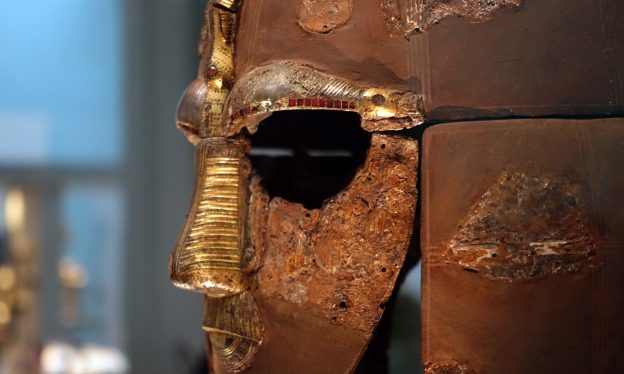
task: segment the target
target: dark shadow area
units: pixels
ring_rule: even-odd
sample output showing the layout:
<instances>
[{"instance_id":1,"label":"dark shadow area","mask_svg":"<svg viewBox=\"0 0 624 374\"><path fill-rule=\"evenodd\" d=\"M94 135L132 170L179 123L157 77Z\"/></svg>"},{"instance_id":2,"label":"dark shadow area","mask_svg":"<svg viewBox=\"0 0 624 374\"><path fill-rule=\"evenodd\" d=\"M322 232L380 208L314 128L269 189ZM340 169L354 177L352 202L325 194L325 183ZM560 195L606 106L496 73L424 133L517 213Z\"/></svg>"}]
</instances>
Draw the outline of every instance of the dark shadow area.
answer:
<instances>
[{"instance_id":1,"label":"dark shadow area","mask_svg":"<svg viewBox=\"0 0 624 374\"><path fill-rule=\"evenodd\" d=\"M323 202L345 188L353 178L357 170L364 163L370 143L371 135L360 127L361 118L358 114L349 112L316 110L278 111L261 123L258 132L250 137L252 143L251 160L256 173L262 178L262 183L271 197L280 197L292 202L302 203L308 209L320 208Z\"/></svg>"},{"instance_id":2,"label":"dark shadow area","mask_svg":"<svg viewBox=\"0 0 624 374\"><path fill-rule=\"evenodd\" d=\"M420 291L420 266L411 270L400 289L393 312L393 322L391 343L388 350L389 360L389 373L394 374L416 374L423 373L423 366L421 362L421 318Z\"/></svg>"}]
</instances>

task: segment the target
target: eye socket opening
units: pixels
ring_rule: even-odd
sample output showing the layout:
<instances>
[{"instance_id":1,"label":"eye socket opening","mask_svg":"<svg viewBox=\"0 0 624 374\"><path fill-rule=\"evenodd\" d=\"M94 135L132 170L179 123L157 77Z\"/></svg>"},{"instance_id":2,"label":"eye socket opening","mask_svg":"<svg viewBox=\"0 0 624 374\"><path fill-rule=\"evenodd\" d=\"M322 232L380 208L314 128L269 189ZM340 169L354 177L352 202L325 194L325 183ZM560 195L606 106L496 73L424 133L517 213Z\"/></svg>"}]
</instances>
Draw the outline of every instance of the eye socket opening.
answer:
<instances>
[{"instance_id":1,"label":"eye socket opening","mask_svg":"<svg viewBox=\"0 0 624 374\"><path fill-rule=\"evenodd\" d=\"M371 139L371 134L362 129L360 115L354 112L322 110L290 110L276 112L261 122L257 132L250 136L252 146L251 153L251 160L255 173L261 177L262 184L271 198L280 197L291 202L302 203L306 209L319 209L324 201L346 188L354 177L360 166L364 163Z\"/></svg>"}]
</instances>

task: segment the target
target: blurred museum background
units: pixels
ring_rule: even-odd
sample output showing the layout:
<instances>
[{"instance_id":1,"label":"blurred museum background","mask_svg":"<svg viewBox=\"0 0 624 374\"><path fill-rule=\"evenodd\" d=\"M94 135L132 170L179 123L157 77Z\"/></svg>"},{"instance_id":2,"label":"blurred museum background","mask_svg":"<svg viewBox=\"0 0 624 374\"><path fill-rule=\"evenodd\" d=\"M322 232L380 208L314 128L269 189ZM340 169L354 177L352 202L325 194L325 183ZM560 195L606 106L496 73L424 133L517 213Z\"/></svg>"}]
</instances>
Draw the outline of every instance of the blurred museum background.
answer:
<instances>
[{"instance_id":1,"label":"blurred museum background","mask_svg":"<svg viewBox=\"0 0 624 374\"><path fill-rule=\"evenodd\" d=\"M198 373L203 353L200 297L173 288L166 274L168 257L180 229L191 196L193 180L193 149L174 127L175 106L180 95L197 72L196 46L203 15L203 0L41 0L36 2L1 1L0 11L0 374L65 373L71 374L156 373ZM397 319L390 356L392 373L415 373L418 359L418 323L419 273L410 273L395 312Z\"/></svg>"}]
</instances>

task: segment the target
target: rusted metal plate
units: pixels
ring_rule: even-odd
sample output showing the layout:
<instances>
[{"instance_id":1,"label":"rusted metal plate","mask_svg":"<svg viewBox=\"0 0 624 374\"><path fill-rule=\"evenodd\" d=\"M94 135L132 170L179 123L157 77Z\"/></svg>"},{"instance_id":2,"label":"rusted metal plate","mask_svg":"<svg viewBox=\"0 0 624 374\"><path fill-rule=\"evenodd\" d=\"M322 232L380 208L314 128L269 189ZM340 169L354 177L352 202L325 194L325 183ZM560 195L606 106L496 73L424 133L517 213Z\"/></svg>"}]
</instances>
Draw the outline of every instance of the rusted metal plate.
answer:
<instances>
[{"instance_id":1,"label":"rusted metal plate","mask_svg":"<svg viewBox=\"0 0 624 374\"><path fill-rule=\"evenodd\" d=\"M617 0L596 0L451 1L363 0L354 2L350 17L345 24L329 33L308 32L296 22L309 2L273 0L244 2L237 40L236 73L240 75L262 64L280 60L297 61L361 85L372 87L387 86L424 95L426 118L433 121L471 118L624 113L624 22L624 2ZM426 23L427 27L408 40L392 31L392 9Z\"/></svg>"},{"instance_id":2,"label":"rusted metal plate","mask_svg":"<svg viewBox=\"0 0 624 374\"><path fill-rule=\"evenodd\" d=\"M387 25L390 32L409 38L414 35L424 32L447 18L456 16L468 19L475 22L483 22L492 18L495 11L501 8L517 6L521 4L522 0L406 0L382 0L382 7Z\"/></svg>"},{"instance_id":3,"label":"rusted metal plate","mask_svg":"<svg viewBox=\"0 0 624 374\"><path fill-rule=\"evenodd\" d=\"M417 201L418 143L404 136L373 133L365 162L346 188L327 200L317 209L307 209L300 203L291 202L279 197L270 197L257 176L253 177L250 187L249 220L247 227L254 258L243 271L249 276L249 291L224 298L206 298L204 330L209 333L211 366L215 373L241 372L260 373L316 373L321 372L344 373L353 372L364 354L394 289L410 245Z\"/></svg>"},{"instance_id":4,"label":"rusted metal plate","mask_svg":"<svg viewBox=\"0 0 624 374\"><path fill-rule=\"evenodd\" d=\"M620 170L624 160L624 119L583 120L531 119L447 124L431 127L424 134L422 174L423 326L423 359L430 373L505 373L624 372L624 327L624 173Z\"/></svg>"},{"instance_id":5,"label":"rusted metal plate","mask_svg":"<svg viewBox=\"0 0 624 374\"><path fill-rule=\"evenodd\" d=\"M306 209L300 204L287 201L278 197L269 199L256 180L252 185L251 229L259 261L252 291L265 324L263 342L258 350L250 372L344 373L353 372L365 351L393 290L409 246L416 206L416 185L418 158L417 141L399 136L375 133L372 138L366 161L347 188L325 202L320 209Z\"/></svg>"}]
</instances>

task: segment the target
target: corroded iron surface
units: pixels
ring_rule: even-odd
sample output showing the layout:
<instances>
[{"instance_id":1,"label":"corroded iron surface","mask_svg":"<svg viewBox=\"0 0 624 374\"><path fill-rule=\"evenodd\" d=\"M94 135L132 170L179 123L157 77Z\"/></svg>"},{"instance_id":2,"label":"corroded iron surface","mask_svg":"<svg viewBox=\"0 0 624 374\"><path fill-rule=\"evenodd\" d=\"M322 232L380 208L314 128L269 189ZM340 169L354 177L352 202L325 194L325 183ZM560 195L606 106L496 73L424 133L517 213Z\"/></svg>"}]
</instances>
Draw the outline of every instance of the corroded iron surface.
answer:
<instances>
[{"instance_id":1,"label":"corroded iron surface","mask_svg":"<svg viewBox=\"0 0 624 374\"><path fill-rule=\"evenodd\" d=\"M418 33L425 31L435 24L446 18L454 16L470 19L471 21L478 22L486 21L492 18L495 11L501 8L519 6L522 0L400 0L382 0L382 6L388 30L392 33L408 38Z\"/></svg>"},{"instance_id":2,"label":"corroded iron surface","mask_svg":"<svg viewBox=\"0 0 624 374\"><path fill-rule=\"evenodd\" d=\"M582 193L580 185L562 178L553 179L541 177L537 178L518 172L512 173L504 172L488 190L484 193L458 228L456 233L448 244L448 257L450 262L455 262L465 268L476 272L488 278L512 281L542 278L550 275L580 272L594 267L595 242L591 237L586 193Z\"/></svg>"},{"instance_id":3,"label":"corroded iron surface","mask_svg":"<svg viewBox=\"0 0 624 374\"><path fill-rule=\"evenodd\" d=\"M345 25L350 20L354 5L352 0L302 0L299 16L299 25L306 31L318 33L328 33Z\"/></svg>"},{"instance_id":4,"label":"corroded iron surface","mask_svg":"<svg viewBox=\"0 0 624 374\"><path fill-rule=\"evenodd\" d=\"M204 327L209 340L212 370L216 373L244 371L316 373L320 362L326 372L353 372L373 334L405 258L416 204L417 149L415 142L379 132L410 128L423 122L492 117L618 114L624 111L621 43L623 35L616 16L624 14L623 2L603 0L598 8L592 0L564 1L493 0L443 1L342 0L250 1L240 8L238 0L209 1L200 50L200 72L180 102L177 125L198 148L197 186L189 218L172 259L171 276L177 286L207 293ZM622 372L624 359L611 353L621 351L623 274L613 265L624 261L620 249L623 208L615 203L624 186L619 174L610 175L624 160L617 136L621 130L600 121L600 132L583 124L564 126L559 121L497 123L497 131L480 122L454 126L451 136L436 126L425 135L425 195L423 200L424 300L424 358L430 373L531 372L538 363L545 372ZM278 110L351 111L360 115L362 128L374 133L367 161L348 187L312 211L278 197L271 199L251 173L245 142L239 139Z\"/></svg>"},{"instance_id":5,"label":"corroded iron surface","mask_svg":"<svg viewBox=\"0 0 624 374\"><path fill-rule=\"evenodd\" d=\"M198 77L185 92L179 106L177 125L196 147L196 186L188 217L171 259L170 276L175 286L205 294L204 328L209 346L211 370L217 373L244 372L318 372L308 364L315 359L330 371L352 372L365 351L391 294L408 249L415 212L418 151L416 142L400 136L386 135L379 132L405 129L423 123L422 97L408 90L394 90L383 84L376 86L358 84L304 63L292 61L274 61L237 77L233 74L238 1L208 2L200 49L200 67ZM348 187L325 202L321 209L307 210L300 205L277 197L269 198L258 177L252 178L249 144L245 137L256 130L262 120L280 110L317 110L354 112L360 115L362 128L374 133L366 161ZM332 2L304 2L300 20L303 28L320 22L333 30L348 21L353 5L350 1ZM330 347L333 343L342 347L338 354ZM295 344L292 338L300 336L304 344ZM293 354L283 357L285 349Z\"/></svg>"},{"instance_id":6,"label":"corroded iron surface","mask_svg":"<svg viewBox=\"0 0 624 374\"><path fill-rule=\"evenodd\" d=\"M466 366L478 373L531 373L598 372L610 373L623 372L624 326L624 253L621 249L624 238L624 174L618 171L624 161L624 119L613 118L600 120L526 119L443 124L427 128L423 140L422 169L422 252L423 256L422 299L422 362L428 363L431 373L460 373L459 368L443 366L454 362Z\"/></svg>"},{"instance_id":7,"label":"corroded iron surface","mask_svg":"<svg viewBox=\"0 0 624 374\"><path fill-rule=\"evenodd\" d=\"M349 186L342 192L325 203L321 210L307 210L300 205L277 198L263 207L265 221L252 224L258 235L263 237L262 243L263 261L258 273L258 292L268 299L274 298L305 307L322 317L329 323L341 325L370 333L380 317L403 263L411 233L416 200L417 146L414 141L400 137L374 134L366 162Z\"/></svg>"}]
</instances>

